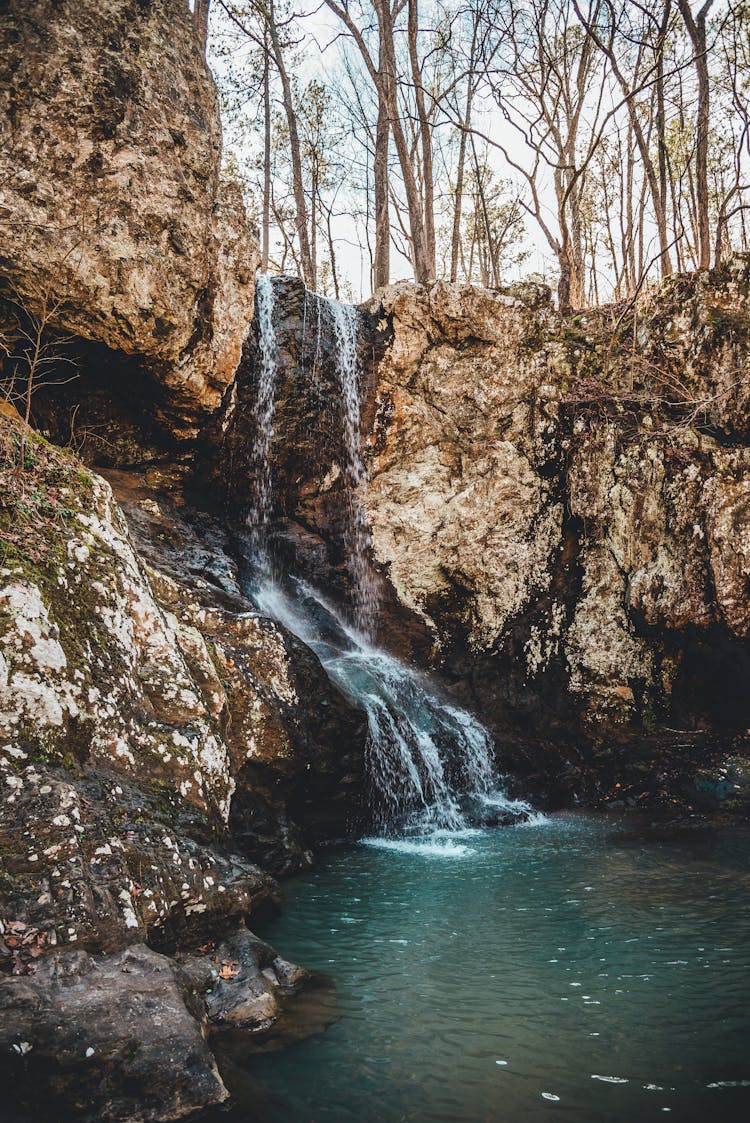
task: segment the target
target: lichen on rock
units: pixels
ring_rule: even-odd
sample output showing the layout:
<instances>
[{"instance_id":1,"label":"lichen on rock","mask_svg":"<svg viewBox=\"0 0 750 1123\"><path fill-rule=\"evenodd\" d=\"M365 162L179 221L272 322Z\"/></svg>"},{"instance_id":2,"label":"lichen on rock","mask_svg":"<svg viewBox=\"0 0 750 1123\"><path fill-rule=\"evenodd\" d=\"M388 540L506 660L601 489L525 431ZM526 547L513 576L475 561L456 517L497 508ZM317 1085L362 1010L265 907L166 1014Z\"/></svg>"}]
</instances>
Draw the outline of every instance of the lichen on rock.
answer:
<instances>
[{"instance_id":1,"label":"lichen on rock","mask_svg":"<svg viewBox=\"0 0 750 1123\"><path fill-rule=\"evenodd\" d=\"M719 271L671 281L625 316L598 309L563 322L536 289L487 292L460 285L393 286L375 295L367 311L388 338L375 380L374 422L368 441L370 478L363 500L371 522L374 556L398 601L431 629L434 665L489 721L521 768L528 768L532 747L510 748L517 737L543 748L550 728L564 741L626 744L662 731L663 741L726 728L728 749L746 727L750 713L742 702L748 595L746 410L750 333L747 311L748 260L738 255ZM603 774L601 754L591 768Z\"/></svg>"},{"instance_id":2,"label":"lichen on rock","mask_svg":"<svg viewBox=\"0 0 750 1123\"><path fill-rule=\"evenodd\" d=\"M150 1085L149 1119L172 1119L227 1097L200 1025L211 1018L209 992L216 986L222 965L205 948L241 928L258 907L275 899L274 881L233 846L228 831L233 793L242 773L225 736L230 723L221 660L189 618L205 622L211 611L194 604L182 620L172 611L180 600L166 575L147 572L107 481L86 471L74 457L27 433L24 469L19 469L20 421L2 418L0 434L0 1007L4 1012L0 1067L14 1072L18 1097L35 1097L43 1084L50 1102L81 1103L81 1118L100 1118L125 1085L132 1089L117 1109L125 1119ZM259 987L268 992L268 1016L245 1029L260 1036L272 1030L282 1010L271 981L263 975L269 957L258 940L234 986L236 1003ZM202 963L203 987L188 987L174 954L186 952ZM293 700L290 687L274 665L273 689ZM247 624L235 635L235 660L248 639ZM226 645L229 610L215 625ZM62 1038L52 1030L61 1019L68 1028ZM259 645L249 642L249 666ZM146 1009L159 1012L150 1027ZM288 840L286 862L296 852ZM165 1069L162 1049L173 1058Z\"/></svg>"},{"instance_id":3,"label":"lichen on rock","mask_svg":"<svg viewBox=\"0 0 750 1123\"><path fill-rule=\"evenodd\" d=\"M557 436L555 391L540 404L540 387L547 372L528 342L538 326L536 309L513 295L487 292L469 286L439 284L427 289L396 285L375 298L393 325L393 344L380 371L366 504L371 522L375 557L387 570L400 600L424 619L432 631L438 651L450 617L463 628L472 651L492 649L507 623L530 599L548 586L551 559L560 546L562 509L543 472Z\"/></svg>"}]
</instances>

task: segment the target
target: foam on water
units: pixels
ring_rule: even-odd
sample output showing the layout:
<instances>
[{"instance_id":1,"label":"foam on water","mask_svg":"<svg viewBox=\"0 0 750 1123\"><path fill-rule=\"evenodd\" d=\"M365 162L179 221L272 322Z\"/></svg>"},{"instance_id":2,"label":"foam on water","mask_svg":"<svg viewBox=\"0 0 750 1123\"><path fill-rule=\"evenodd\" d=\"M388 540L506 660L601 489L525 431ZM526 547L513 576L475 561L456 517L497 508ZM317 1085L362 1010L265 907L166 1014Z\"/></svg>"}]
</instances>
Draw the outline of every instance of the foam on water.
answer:
<instances>
[{"instance_id":1,"label":"foam on water","mask_svg":"<svg viewBox=\"0 0 750 1123\"><path fill-rule=\"evenodd\" d=\"M361 840L361 845L377 849L395 852L400 854L431 858L449 859L462 858L476 854L476 850L443 834L419 838L399 838L369 837Z\"/></svg>"}]
</instances>

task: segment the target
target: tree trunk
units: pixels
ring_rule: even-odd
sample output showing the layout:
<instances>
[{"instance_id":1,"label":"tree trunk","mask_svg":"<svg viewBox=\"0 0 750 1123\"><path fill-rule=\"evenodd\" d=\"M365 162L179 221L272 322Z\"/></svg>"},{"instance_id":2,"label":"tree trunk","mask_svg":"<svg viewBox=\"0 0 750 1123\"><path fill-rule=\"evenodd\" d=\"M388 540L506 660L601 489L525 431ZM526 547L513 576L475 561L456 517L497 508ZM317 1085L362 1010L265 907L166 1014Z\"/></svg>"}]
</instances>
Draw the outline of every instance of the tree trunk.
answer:
<instances>
[{"instance_id":1,"label":"tree trunk","mask_svg":"<svg viewBox=\"0 0 750 1123\"><path fill-rule=\"evenodd\" d=\"M569 186L566 192L567 207L570 213L570 250L571 272L570 301L575 308L581 308L586 304L585 283L585 266L583 240L583 233L580 203L580 193L578 183Z\"/></svg>"},{"instance_id":2,"label":"tree trunk","mask_svg":"<svg viewBox=\"0 0 750 1123\"><path fill-rule=\"evenodd\" d=\"M310 236L311 248L311 271L310 275L311 279L307 282L309 287L315 292L317 289L318 273L317 254L317 213L318 179L317 170L314 164L312 173L311 186Z\"/></svg>"},{"instance_id":3,"label":"tree trunk","mask_svg":"<svg viewBox=\"0 0 750 1123\"><path fill-rule=\"evenodd\" d=\"M306 284L314 287L315 281L313 272L308 225L308 215L303 183L301 151L296 114L294 107L291 87L275 22L274 6L271 1L268 10L268 29L273 49L274 59L282 87L282 98L289 132L296 224L302 275Z\"/></svg>"},{"instance_id":4,"label":"tree trunk","mask_svg":"<svg viewBox=\"0 0 750 1123\"><path fill-rule=\"evenodd\" d=\"M393 18L388 0L380 0L377 6L380 28L381 67L378 75L380 83L379 92L390 122L405 188L411 238L412 260L416 283L425 283L433 278L425 236L424 219L419 190L409 148L398 109L395 48Z\"/></svg>"},{"instance_id":5,"label":"tree trunk","mask_svg":"<svg viewBox=\"0 0 750 1123\"><path fill-rule=\"evenodd\" d=\"M326 227L332 277L335 299L340 300L340 289L339 285L334 241L331 224L331 209L329 208L326 217Z\"/></svg>"},{"instance_id":6,"label":"tree trunk","mask_svg":"<svg viewBox=\"0 0 750 1123\"><path fill-rule=\"evenodd\" d=\"M466 145L466 130L469 122L465 119L460 139L455 196L451 249L450 281L455 282L457 278L462 215L462 202Z\"/></svg>"},{"instance_id":7,"label":"tree trunk","mask_svg":"<svg viewBox=\"0 0 750 1123\"><path fill-rule=\"evenodd\" d=\"M421 283L430 280L434 270L430 263L425 237L424 215L418 186L407 141L398 109L396 56L394 32L394 21L404 6L404 0L400 0L391 7L391 0L371 0L378 22L379 59L376 66L360 28L346 6L335 0L324 0L327 5L347 27L359 50L378 95L379 104L393 137L403 177L407 200L411 243L411 254L416 280ZM380 153L385 159L385 172L381 163L382 184L387 181L387 152L384 141L385 127L380 130L383 146ZM379 216L382 224L385 220L385 205L378 209L376 200L376 224ZM385 251L381 241L381 251Z\"/></svg>"},{"instance_id":8,"label":"tree trunk","mask_svg":"<svg viewBox=\"0 0 750 1123\"><path fill-rule=\"evenodd\" d=\"M430 279L436 276L436 246L434 216L434 191L431 125L427 114L421 68L418 55L418 0L408 0L408 35L409 53L416 100L422 156L422 172L424 196L423 204L425 252Z\"/></svg>"},{"instance_id":9,"label":"tree trunk","mask_svg":"<svg viewBox=\"0 0 750 1123\"><path fill-rule=\"evenodd\" d=\"M451 248L450 281L455 282L457 278L462 214L462 202L466 152L467 134L471 126L472 105L473 97L473 79L474 57L476 38L476 26L472 40L471 59L467 84L465 107L459 142L459 147Z\"/></svg>"},{"instance_id":10,"label":"tree trunk","mask_svg":"<svg viewBox=\"0 0 750 1123\"><path fill-rule=\"evenodd\" d=\"M491 252L492 240L492 233L480 167L477 156L473 136L472 138L472 151L474 160L478 194L481 204L488 250L493 271L493 283L495 288L499 287L499 279L495 257ZM489 275L488 270L484 269L483 284L488 288Z\"/></svg>"},{"instance_id":11,"label":"tree trunk","mask_svg":"<svg viewBox=\"0 0 750 1123\"><path fill-rule=\"evenodd\" d=\"M661 273L662 279L672 272L672 268L667 226L667 208L668 192L666 126L665 94L664 89L664 47L672 4L668 1L665 5L662 23L659 30L657 69L656 96L657 107L656 113L657 152L660 203L657 215L657 220L661 257Z\"/></svg>"},{"instance_id":12,"label":"tree trunk","mask_svg":"<svg viewBox=\"0 0 750 1123\"><path fill-rule=\"evenodd\" d=\"M694 18L688 0L678 0L680 10L693 47L694 59L698 81L698 103L696 125L695 187L698 246L698 264L700 268L710 268L711 256L711 245L709 220L708 155L710 108L710 91L707 55L706 20L714 0L707 0Z\"/></svg>"},{"instance_id":13,"label":"tree trunk","mask_svg":"<svg viewBox=\"0 0 750 1123\"><path fill-rule=\"evenodd\" d=\"M611 46L603 41L593 24L584 17L575 0L574 6L580 20L588 35L609 60L614 75L622 91L627 107L630 121L649 187L659 236L662 277L668 275L672 270L666 221L666 196L660 189L660 182L654 165L634 94L620 67L617 56ZM664 35L662 35L658 47L660 60L663 60ZM664 20L664 30L668 22L669 3Z\"/></svg>"},{"instance_id":14,"label":"tree trunk","mask_svg":"<svg viewBox=\"0 0 750 1123\"><path fill-rule=\"evenodd\" d=\"M390 130L388 116L385 106L380 98L377 121L374 160L375 251L373 277L373 286L375 290L390 283L390 238L388 160Z\"/></svg>"},{"instance_id":15,"label":"tree trunk","mask_svg":"<svg viewBox=\"0 0 750 1123\"><path fill-rule=\"evenodd\" d=\"M569 257L566 246L561 246L558 252L559 276L557 291L559 312L563 316L567 316L572 312L571 293L571 273Z\"/></svg>"}]
</instances>

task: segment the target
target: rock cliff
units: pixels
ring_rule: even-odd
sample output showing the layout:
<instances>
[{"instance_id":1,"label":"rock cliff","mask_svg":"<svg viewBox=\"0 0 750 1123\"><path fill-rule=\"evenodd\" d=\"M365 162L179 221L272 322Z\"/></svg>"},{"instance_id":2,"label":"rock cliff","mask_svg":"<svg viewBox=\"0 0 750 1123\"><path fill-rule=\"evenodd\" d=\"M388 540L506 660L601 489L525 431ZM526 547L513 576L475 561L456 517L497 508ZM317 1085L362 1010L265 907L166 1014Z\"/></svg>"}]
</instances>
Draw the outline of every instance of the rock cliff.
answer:
<instances>
[{"instance_id":1,"label":"rock cliff","mask_svg":"<svg viewBox=\"0 0 750 1123\"><path fill-rule=\"evenodd\" d=\"M356 823L361 783L362 718L327 681L318 662L294 637L255 612L243 592L240 557L226 527L191 507L184 496L194 438L232 380L252 315L257 250L238 194L220 175L221 134L215 90L184 0L11 3L0 9L0 385L0 1011L0 1068L7 1091L3 1117L158 1120L178 1118L227 1098L213 1054L213 1039L237 1030L253 1049L294 1033L295 1011L317 983L254 936L245 923L279 901L273 876L309 865L311 841ZM86 462L25 430L11 403L25 391L25 339L39 332L41 363L35 372L31 416L34 428L81 453ZM108 481L90 467L111 468Z\"/></svg>"},{"instance_id":2,"label":"rock cliff","mask_svg":"<svg viewBox=\"0 0 750 1123\"><path fill-rule=\"evenodd\" d=\"M238 190L220 177L221 131L215 87L201 53L186 0L11 0L0 11L0 273L6 320L30 314L61 333L105 344L112 351L137 358L160 389L157 401L180 436L194 435L196 422L214 408L233 375L252 314L257 247L248 229Z\"/></svg>"},{"instance_id":3,"label":"rock cliff","mask_svg":"<svg viewBox=\"0 0 750 1123\"><path fill-rule=\"evenodd\" d=\"M743 741L750 717L747 698L749 558L747 399L750 388L750 261L738 257L721 271L673 281L636 307L609 309L560 322L543 291L528 287L495 294L440 283L425 289L399 285L378 295L369 310L387 321L394 341L380 366L371 439L371 481L364 498L372 525L374 554L398 597L430 629L434 663L478 706L510 748L508 758L536 769L532 743L549 745L552 738L584 747L594 778L604 785L628 762L622 753L607 760L614 746L627 742L632 764L646 752L645 786L665 784L675 755L687 769L696 766L695 744L710 755L717 732L725 750ZM541 757L548 771L571 755L559 746ZM657 753L644 748L655 734L661 739ZM573 785L588 786L574 768L569 781Z\"/></svg>"},{"instance_id":4,"label":"rock cliff","mask_svg":"<svg viewBox=\"0 0 750 1123\"><path fill-rule=\"evenodd\" d=\"M35 435L27 443L24 474L17 474L21 422L0 417L0 768L3 796L0 811L0 1008L3 1012L0 1067L12 1072L19 1103L34 1104L41 1092L51 1104L77 1105L83 1118L173 1118L226 1097L205 1035L233 1026L261 1039L278 1026L285 1000L307 977L245 931L245 921L277 894L267 869L284 872L310 862L299 824L329 801L341 827L357 810L356 770L362 723L325 679L317 662L296 640L254 612L238 588L236 565L222 548L221 531L205 521L200 533L170 507L179 491L173 486L162 496L153 477L145 499L130 478L114 477L142 548L139 555L108 483Z\"/></svg>"}]
</instances>

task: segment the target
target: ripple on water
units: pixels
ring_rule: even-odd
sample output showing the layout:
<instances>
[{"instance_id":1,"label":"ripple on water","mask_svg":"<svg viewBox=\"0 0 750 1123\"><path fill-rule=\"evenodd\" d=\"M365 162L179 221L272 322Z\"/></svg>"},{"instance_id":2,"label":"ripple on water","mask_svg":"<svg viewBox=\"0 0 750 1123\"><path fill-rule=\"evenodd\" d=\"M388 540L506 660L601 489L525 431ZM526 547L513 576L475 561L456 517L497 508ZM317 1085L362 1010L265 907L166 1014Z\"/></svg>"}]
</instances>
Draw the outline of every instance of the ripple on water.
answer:
<instances>
[{"instance_id":1,"label":"ripple on water","mask_svg":"<svg viewBox=\"0 0 750 1123\"><path fill-rule=\"evenodd\" d=\"M574 1123L653 1123L668 1106L680 1123L703 1123L720 1109L722 1123L746 1123L750 1116L750 973L746 969L750 937L747 891L750 880L750 848L739 832L632 838L618 823L582 816L552 817L540 830L489 830L378 840L327 852L314 872L288 883L286 912L258 933L292 960L334 975L340 1019L325 1032L288 1050L247 1060L247 1123L259 1117L265 1123L394 1123L516 1123L547 1123L552 1112ZM258 1111L258 1084L274 1102Z\"/></svg>"}]
</instances>

